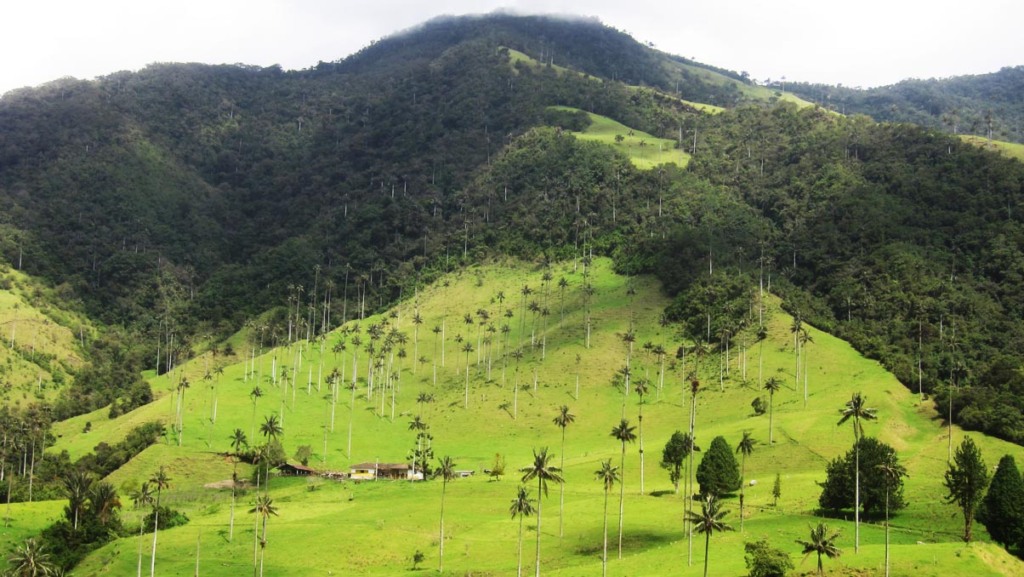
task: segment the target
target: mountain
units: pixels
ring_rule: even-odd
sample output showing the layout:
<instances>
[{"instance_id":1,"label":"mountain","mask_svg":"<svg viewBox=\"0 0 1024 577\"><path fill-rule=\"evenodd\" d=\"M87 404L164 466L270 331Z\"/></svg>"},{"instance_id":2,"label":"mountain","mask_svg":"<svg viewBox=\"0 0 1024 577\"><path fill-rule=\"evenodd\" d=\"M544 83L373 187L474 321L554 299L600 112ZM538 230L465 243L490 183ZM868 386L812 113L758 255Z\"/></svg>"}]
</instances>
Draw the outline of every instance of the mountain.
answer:
<instances>
[{"instance_id":1,"label":"mountain","mask_svg":"<svg viewBox=\"0 0 1024 577\"><path fill-rule=\"evenodd\" d=\"M971 134L1019 143L1024 142L1024 66L1005 67L996 73L964 76L941 79L908 79L893 85L869 89L854 89L847 87L800 83L787 84L787 89L823 106L848 114L865 114L880 122L894 122L911 123L957 134Z\"/></svg>"},{"instance_id":2,"label":"mountain","mask_svg":"<svg viewBox=\"0 0 1024 577\"><path fill-rule=\"evenodd\" d=\"M750 84L741 76L658 52L597 21L499 15L439 19L375 43L349 58L292 73L272 68L165 64L88 82L65 80L5 95L0 104L0 255L83 301L86 312L107 327L124 326L131 354L101 362L122 375L149 368L161 373L244 325L260 326L274 344L319 332L343 319L380 309L455 268L510 255L539 261L609 255L623 274L656 273L674 300L665 317L685 324L689 340L725 343L741 324L746 289L766 282L798 317L841 335L894 371L904 383L950 402L952 418L1019 442L1024 438L1024 399L1017 374L1024 357L1024 294L1019 290L1024 244L1020 229L1021 164L914 125L876 123L791 103L790 96ZM673 140L690 155L689 166L641 170L613 148L573 137L587 125L563 107L599 114L635 131ZM148 398L135 382L116 394L121 411ZM77 391L65 399L95 398L78 409L93 410L111 400Z\"/></svg>"},{"instance_id":3,"label":"mountain","mask_svg":"<svg viewBox=\"0 0 1024 577\"><path fill-rule=\"evenodd\" d=\"M162 64L89 82L63 80L0 98L0 253L8 372L0 456L12 501L53 500L17 506L13 539L43 534L61 563L91 571L137 568L135 533L95 518L79 533L65 483L71 470L86 471L146 505L141 484L160 470L172 478L161 520L162 562L193 573L192 553L212 525L221 533L237 496L204 488L239 474L265 483L268 462L318 459L324 469L430 451L452 455L469 470L490 469L504 454L517 469L529 452L561 441L551 419L562 403L580 407L566 469L575 489L567 494L566 540L544 551L564 574L595 574L602 488L591 479L601 459L618 459L620 448L607 432L619 419L643 410L645 432L660 443L698 410L702 439L765 428L763 383L772 376L784 385L769 397L768 435L778 434L752 462L759 475L784 474L782 509L749 485L755 528L792 543L819 512L816 495L825 465L848 448L849 431L836 428L837 411L854 393L865 392L884 414L877 435L906 457L914 482L898 541L902 574L1014 572L1020 565L990 544L963 552L953 508L937 509L943 470L963 427L1004 439L974 435L987 453L1019 454L1024 440L1024 164L935 129L838 113L725 71L655 51L596 21L496 15L436 20L375 43L349 58L296 72L260 67ZM349 486L271 477L283 524L261 548L258 532L200 543L224 575L247 571L250 550L282 575L343 570L395 574L408 556L454 539L446 560L463 572L510 572L506 485L477 478L448 487L454 521L443 540L435 534L437 484ZM624 548L655 575L677 569L683 546L667 483L641 500ZM848 562L855 572L882 564L880 524L866 530L867 553ZM312 528L349 549L307 560ZM25 344L25 321L44 327L48 348ZM649 387L643 403L634 403L632 382ZM741 573L742 556L730 555L725 571ZM720 541L735 554L746 534ZM630 447L629 472L645 467ZM123 518L148 525L143 508Z\"/></svg>"}]
</instances>

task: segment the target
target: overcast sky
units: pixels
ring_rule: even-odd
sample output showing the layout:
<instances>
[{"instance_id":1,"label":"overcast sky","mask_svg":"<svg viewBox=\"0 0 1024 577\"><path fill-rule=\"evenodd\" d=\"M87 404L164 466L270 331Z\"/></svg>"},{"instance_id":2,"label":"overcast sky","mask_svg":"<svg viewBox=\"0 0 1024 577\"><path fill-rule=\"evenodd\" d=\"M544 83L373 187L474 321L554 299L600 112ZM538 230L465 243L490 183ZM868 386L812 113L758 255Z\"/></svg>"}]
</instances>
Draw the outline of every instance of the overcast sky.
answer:
<instances>
[{"instance_id":1,"label":"overcast sky","mask_svg":"<svg viewBox=\"0 0 1024 577\"><path fill-rule=\"evenodd\" d=\"M726 0L722 2L663 0L428 0L90 0L28 0L5 3L0 9L0 93L65 77L92 78L121 70L136 70L154 62L238 63L299 69L342 58L373 41L436 16L486 13L501 7L527 13L556 13L598 17L602 21L664 51L749 74L757 80L772 78L866 87L890 84L909 77L925 78L994 72L1002 67L1024 64L1024 3L1019 0L929 0L867 0L840 2L825 0Z\"/></svg>"}]
</instances>

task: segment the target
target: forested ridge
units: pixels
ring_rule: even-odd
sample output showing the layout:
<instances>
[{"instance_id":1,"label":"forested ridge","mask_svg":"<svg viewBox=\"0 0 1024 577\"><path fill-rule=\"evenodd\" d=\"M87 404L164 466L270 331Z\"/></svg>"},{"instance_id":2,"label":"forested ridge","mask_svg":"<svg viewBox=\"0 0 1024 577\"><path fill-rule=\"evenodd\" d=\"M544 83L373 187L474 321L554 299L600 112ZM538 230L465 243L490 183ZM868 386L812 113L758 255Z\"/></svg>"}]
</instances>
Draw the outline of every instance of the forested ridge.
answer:
<instances>
[{"instance_id":1,"label":"forested ridge","mask_svg":"<svg viewBox=\"0 0 1024 577\"><path fill-rule=\"evenodd\" d=\"M89 82L68 80L6 94L0 102L0 255L49 281L98 320L131 336L133 368L166 368L175 356L188 356L204 336L220 338L265 313L269 340L284 339L293 330L291 310L330 304L335 324L359 310L378 309L448 269L508 254L536 261L610 254L623 273L656 273L677 301L665 313L688 328L687 340L718 342L750 320L749 296L763 277L796 316L850 340L865 354L881 361L912 389L935 395L944 404L951 389L956 422L1024 442L1024 335L1018 321L1024 308L1024 241L1020 214L1024 167L933 130L743 97L743 77L715 69L710 76L693 74L694 63L656 52L597 22L494 15L480 18L442 19L375 43L351 57L297 72L257 67L162 64ZM640 171L608 147L576 140L544 112L551 105L571 106L607 116L642 131L677 140L694 156L689 166ZM678 99L730 107L720 115L701 115ZM125 398L143 403L146 392L126 383ZM525 52L535 63L512 62L507 49ZM112 398L78 391L99 406ZM100 364L126 363L97 352ZM324 330L326 314L305 330Z\"/></svg>"},{"instance_id":2,"label":"forested ridge","mask_svg":"<svg viewBox=\"0 0 1024 577\"><path fill-rule=\"evenodd\" d=\"M846 114L866 114L880 122L908 122L956 134L971 134L1015 142L1024 142L1024 66L1013 66L988 74L971 75L940 79L908 79L889 86L865 89L815 84L789 83L786 88L812 101Z\"/></svg>"}]
</instances>

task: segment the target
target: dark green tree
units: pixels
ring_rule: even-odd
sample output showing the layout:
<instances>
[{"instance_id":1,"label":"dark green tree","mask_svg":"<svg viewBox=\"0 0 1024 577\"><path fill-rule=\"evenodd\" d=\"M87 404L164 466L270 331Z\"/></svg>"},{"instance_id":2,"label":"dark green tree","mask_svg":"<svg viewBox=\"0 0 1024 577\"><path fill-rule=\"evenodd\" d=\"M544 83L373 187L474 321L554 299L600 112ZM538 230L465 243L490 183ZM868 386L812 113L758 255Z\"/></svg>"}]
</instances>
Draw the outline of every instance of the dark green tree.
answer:
<instances>
[{"instance_id":1,"label":"dark green tree","mask_svg":"<svg viewBox=\"0 0 1024 577\"><path fill-rule=\"evenodd\" d=\"M857 505L854 499L855 479L855 468L858 463L857 455L859 450L861 509L865 514L882 515L885 511L886 490L889 489L889 511L897 511L905 507L902 478L893 484L888 482L880 467L884 465L899 465L897 452L890 446L873 438L864 438L859 441L857 448L849 450L846 454L831 461L826 468L826 481L821 483L822 493L819 498L819 504L823 509L833 512L854 509Z\"/></svg>"},{"instance_id":2,"label":"dark green tree","mask_svg":"<svg viewBox=\"0 0 1024 577\"><path fill-rule=\"evenodd\" d=\"M1008 548L1024 546L1024 483L1012 455L1004 455L999 463L977 514L977 519L984 523L993 540Z\"/></svg>"},{"instance_id":3,"label":"dark green tree","mask_svg":"<svg viewBox=\"0 0 1024 577\"><path fill-rule=\"evenodd\" d=\"M675 492L679 493L679 483L682 478L682 469L691 451L700 451L699 447L694 446L692 439L688 433L683 433L677 430L673 434L663 449L662 458L660 465L669 472L670 480L673 484Z\"/></svg>"},{"instance_id":4,"label":"dark green tree","mask_svg":"<svg viewBox=\"0 0 1024 577\"><path fill-rule=\"evenodd\" d=\"M777 473L774 481L772 490L773 502L773 507L777 506L778 500L781 496L781 474Z\"/></svg>"},{"instance_id":5,"label":"dark green tree","mask_svg":"<svg viewBox=\"0 0 1024 577\"><path fill-rule=\"evenodd\" d=\"M696 478L702 495L722 495L734 492L739 489L741 484L740 469L732 450L723 436L718 436L713 439L708 449L704 454L696 471Z\"/></svg>"},{"instance_id":6,"label":"dark green tree","mask_svg":"<svg viewBox=\"0 0 1024 577\"><path fill-rule=\"evenodd\" d=\"M744 543L745 559L749 577L784 577L788 571L792 570L794 566L788 553L780 549L771 546L766 539L763 538L757 541Z\"/></svg>"},{"instance_id":7,"label":"dark green tree","mask_svg":"<svg viewBox=\"0 0 1024 577\"><path fill-rule=\"evenodd\" d=\"M970 543L973 537L972 529L976 511L983 499L989 483L989 475L979 449L970 437L966 437L955 453L953 462L949 464L945 477L944 484L949 492L946 497L946 501L957 505L961 509L964 519L964 541Z\"/></svg>"}]
</instances>

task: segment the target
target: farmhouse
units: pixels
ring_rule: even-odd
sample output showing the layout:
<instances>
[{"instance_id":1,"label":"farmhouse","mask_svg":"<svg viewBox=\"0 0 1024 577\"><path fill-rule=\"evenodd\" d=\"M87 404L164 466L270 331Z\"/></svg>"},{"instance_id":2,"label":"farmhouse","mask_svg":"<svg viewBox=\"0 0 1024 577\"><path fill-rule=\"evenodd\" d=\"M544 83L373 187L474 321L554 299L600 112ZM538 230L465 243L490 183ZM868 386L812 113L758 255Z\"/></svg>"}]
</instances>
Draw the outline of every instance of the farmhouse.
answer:
<instances>
[{"instance_id":1,"label":"farmhouse","mask_svg":"<svg viewBox=\"0 0 1024 577\"><path fill-rule=\"evenodd\" d=\"M381 479L404 480L423 480L423 476L420 471L414 472L411 466L406 463L390 463L369 462L351 465L349 478L353 480L374 480Z\"/></svg>"},{"instance_id":2,"label":"farmhouse","mask_svg":"<svg viewBox=\"0 0 1024 577\"><path fill-rule=\"evenodd\" d=\"M285 463L277 467L282 476L316 476L320 474L317 471L307 466L296 464Z\"/></svg>"}]
</instances>

